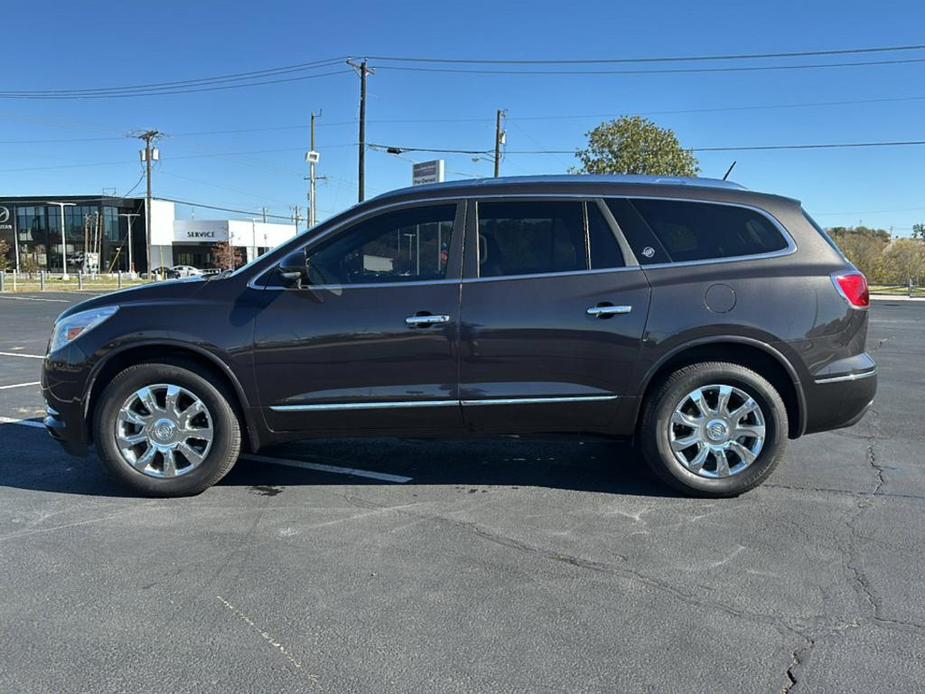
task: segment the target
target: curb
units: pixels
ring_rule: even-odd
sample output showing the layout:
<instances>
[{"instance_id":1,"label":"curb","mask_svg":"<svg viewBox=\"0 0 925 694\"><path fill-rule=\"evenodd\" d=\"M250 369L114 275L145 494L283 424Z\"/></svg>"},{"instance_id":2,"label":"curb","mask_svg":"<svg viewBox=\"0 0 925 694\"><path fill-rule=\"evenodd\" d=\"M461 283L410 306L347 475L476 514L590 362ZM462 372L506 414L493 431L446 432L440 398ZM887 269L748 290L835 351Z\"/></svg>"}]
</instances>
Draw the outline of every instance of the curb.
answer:
<instances>
[{"instance_id":1,"label":"curb","mask_svg":"<svg viewBox=\"0 0 925 694\"><path fill-rule=\"evenodd\" d=\"M869 299L880 301L895 301L918 302L925 302L925 297L911 297L899 295L895 296L891 295L885 295L871 294Z\"/></svg>"}]
</instances>

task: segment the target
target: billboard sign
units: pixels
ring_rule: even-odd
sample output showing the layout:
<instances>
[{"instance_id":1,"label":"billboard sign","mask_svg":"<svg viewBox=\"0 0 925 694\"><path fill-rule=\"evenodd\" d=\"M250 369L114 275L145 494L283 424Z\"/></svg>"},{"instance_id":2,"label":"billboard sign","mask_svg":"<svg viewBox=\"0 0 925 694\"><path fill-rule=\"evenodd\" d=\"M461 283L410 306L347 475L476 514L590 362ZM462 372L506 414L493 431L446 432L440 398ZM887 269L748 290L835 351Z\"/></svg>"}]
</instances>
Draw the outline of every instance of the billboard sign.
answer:
<instances>
[{"instance_id":1,"label":"billboard sign","mask_svg":"<svg viewBox=\"0 0 925 694\"><path fill-rule=\"evenodd\" d=\"M412 185L416 185L444 182L445 164L444 160L434 160L426 162L414 163L412 173Z\"/></svg>"}]
</instances>

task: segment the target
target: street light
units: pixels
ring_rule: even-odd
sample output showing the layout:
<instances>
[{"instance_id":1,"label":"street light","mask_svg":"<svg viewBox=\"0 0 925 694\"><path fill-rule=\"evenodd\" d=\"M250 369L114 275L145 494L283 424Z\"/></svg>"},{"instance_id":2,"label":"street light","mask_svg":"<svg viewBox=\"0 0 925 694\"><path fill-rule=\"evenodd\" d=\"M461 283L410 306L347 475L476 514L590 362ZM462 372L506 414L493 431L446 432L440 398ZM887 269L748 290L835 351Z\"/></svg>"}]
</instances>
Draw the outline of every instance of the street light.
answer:
<instances>
[{"instance_id":1,"label":"street light","mask_svg":"<svg viewBox=\"0 0 925 694\"><path fill-rule=\"evenodd\" d=\"M54 202L50 201L45 204L59 206L60 210L62 247L62 279L67 281L68 277L66 266L66 250L65 227L65 222L64 207L69 206L75 206L77 203L65 202ZM86 249L83 250L86 254Z\"/></svg>"}]
</instances>

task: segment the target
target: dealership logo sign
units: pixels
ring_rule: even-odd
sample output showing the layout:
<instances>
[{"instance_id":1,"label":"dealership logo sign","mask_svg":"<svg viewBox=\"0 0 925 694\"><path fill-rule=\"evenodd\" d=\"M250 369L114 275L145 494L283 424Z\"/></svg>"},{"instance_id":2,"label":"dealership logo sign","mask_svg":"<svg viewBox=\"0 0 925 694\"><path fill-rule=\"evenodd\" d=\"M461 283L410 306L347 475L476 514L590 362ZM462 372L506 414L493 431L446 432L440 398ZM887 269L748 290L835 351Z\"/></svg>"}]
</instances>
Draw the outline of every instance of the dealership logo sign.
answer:
<instances>
[{"instance_id":1,"label":"dealership logo sign","mask_svg":"<svg viewBox=\"0 0 925 694\"><path fill-rule=\"evenodd\" d=\"M12 225L10 222L11 216L10 209L4 206L0 206L0 229L12 229Z\"/></svg>"}]
</instances>

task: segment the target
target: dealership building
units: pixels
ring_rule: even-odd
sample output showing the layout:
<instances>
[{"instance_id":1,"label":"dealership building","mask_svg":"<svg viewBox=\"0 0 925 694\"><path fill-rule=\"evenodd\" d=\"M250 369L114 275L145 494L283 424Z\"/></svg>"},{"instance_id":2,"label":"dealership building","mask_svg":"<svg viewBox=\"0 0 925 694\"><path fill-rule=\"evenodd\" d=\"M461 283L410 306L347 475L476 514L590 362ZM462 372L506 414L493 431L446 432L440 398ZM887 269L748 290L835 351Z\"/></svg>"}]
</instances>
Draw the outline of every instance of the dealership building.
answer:
<instances>
[{"instance_id":1,"label":"dealership building","mask_svg":"<svg viewBox=\"0 0 925 694\"><path fill-rule=\"evenodd\" d=\"M101 273L146 272L145 199L98 196L31 196L27 197L0 197L0 240L7 242L8 267L25 272L47 271L60 272L65 258L67 272L92 269ZM293 237L298 231L294 224L267 223L256 220L200 219L176 219L176 203L154 198L152 202L150 226L152 263L154 267L188 265L203 269L214 267L212 250L218 244L227 243L235 247L242 262L248 261Z\"/></svg>"}]
</instances>

